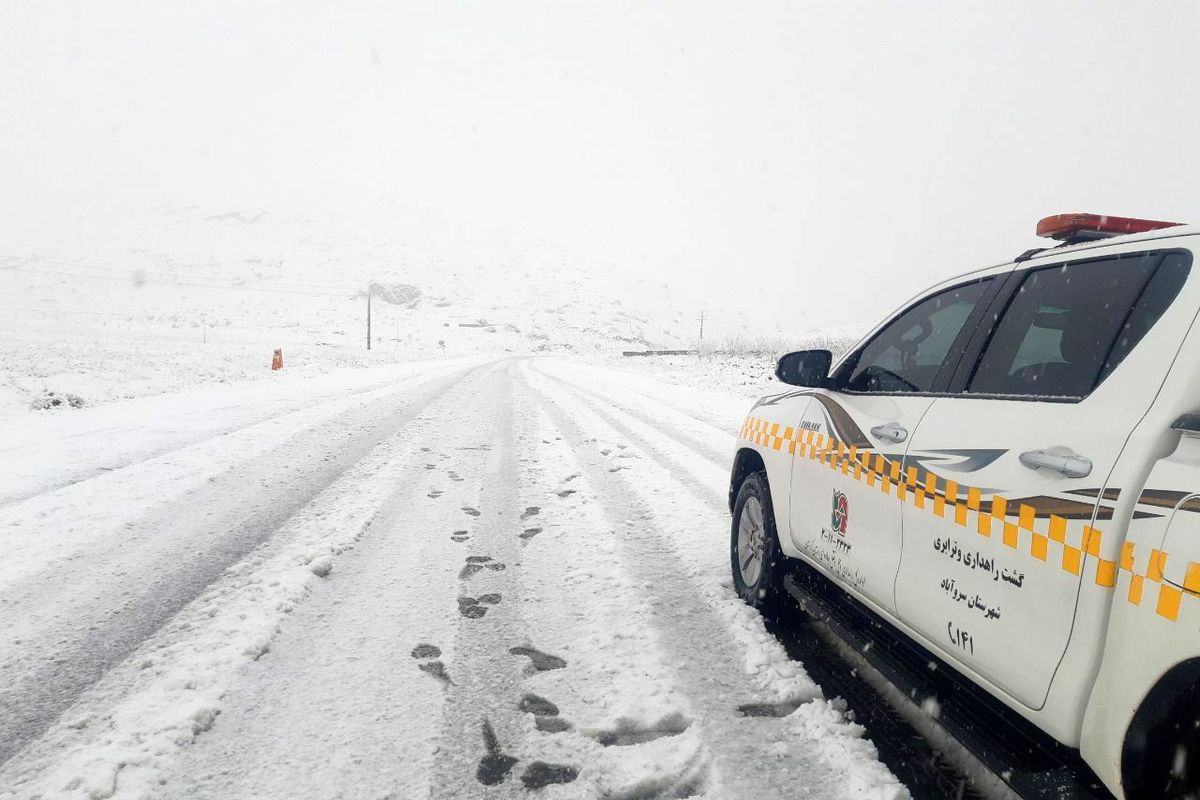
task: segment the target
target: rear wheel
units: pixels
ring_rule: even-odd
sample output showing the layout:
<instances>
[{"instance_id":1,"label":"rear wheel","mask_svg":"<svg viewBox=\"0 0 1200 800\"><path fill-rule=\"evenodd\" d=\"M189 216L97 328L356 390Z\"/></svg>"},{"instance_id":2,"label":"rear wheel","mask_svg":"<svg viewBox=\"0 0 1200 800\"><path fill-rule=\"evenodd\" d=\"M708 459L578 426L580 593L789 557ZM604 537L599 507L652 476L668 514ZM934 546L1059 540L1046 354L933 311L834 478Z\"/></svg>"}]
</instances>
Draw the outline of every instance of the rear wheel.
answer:
<instances>
[{"instance_id":1,"label":"rear wheel","mask_svg":"<svg viewBox=\"0 0 1200 800\"><path fill-rule=\"evenodd\" d=\"M765 612L777 610L783 597L782 579L786 560L780 549L766 474L762 472L749 474L740 486L734 506L731 533L731 564L734 588L746 603Z\"/></svg>"}]
</instances>

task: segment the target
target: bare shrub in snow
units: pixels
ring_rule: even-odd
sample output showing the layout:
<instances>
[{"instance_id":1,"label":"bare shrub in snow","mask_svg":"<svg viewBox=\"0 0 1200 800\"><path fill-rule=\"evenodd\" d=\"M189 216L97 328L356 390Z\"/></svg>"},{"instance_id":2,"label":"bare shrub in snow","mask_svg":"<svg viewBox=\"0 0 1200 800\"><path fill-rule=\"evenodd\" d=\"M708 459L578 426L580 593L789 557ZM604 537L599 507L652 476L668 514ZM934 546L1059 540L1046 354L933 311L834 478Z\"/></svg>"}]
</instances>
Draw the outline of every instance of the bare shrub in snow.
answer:
<instances>
[{"instance_id":1,"label":"bare shrub in snow","mask_svg":"<svg viewBox=\"0 0 1200 800\"><path fill-rule=\"evenodd\" d=\"M65 406L73 408L81 408L86 404L85 400L79 396L72 393L60 393L50 390L46 390L30 402L30 408L34 410L46 410Z\"/></svg>"}]
</instances>

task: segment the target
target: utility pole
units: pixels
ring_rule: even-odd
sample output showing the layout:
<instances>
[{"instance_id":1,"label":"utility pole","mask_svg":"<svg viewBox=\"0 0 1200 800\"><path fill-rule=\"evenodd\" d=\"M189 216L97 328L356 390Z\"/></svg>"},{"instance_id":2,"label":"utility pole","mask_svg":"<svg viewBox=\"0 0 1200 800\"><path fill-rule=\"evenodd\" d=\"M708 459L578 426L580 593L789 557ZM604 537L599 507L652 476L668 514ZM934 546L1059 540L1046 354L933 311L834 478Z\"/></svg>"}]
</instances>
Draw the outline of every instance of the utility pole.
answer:
<instances>
[{"instance_id":1,"label":"utility pole","mask_svg":"<svg viewBox=\"0 0 1200 800\"><path fill-rule=\"evenodd\" d=\"M704 331L705 311L703 307L702 307L699 318L699 339L701 346L703 342Z\"/></svg>"},{"instance_id":2,"label":"utility pole","mask_svg":"<svg viewBox=\"0 0 1200 800\"><path fill-rule=\"evenodd\" d=\"M202 314L202 343L206 344L207 340L207 329L206 314Z\"/></svg>"},{"instance_id":3,"label":"utility pole","mask_svg":"<svg viewBox=\"0 0 1200 800\"><path fill-rule=\"evenodd\" d=\"M366 342L367 350L371 350L371 296L373 293L373 287L369 283L367 293L367 305L366 328Z\"/></svg>"}]
</instances>

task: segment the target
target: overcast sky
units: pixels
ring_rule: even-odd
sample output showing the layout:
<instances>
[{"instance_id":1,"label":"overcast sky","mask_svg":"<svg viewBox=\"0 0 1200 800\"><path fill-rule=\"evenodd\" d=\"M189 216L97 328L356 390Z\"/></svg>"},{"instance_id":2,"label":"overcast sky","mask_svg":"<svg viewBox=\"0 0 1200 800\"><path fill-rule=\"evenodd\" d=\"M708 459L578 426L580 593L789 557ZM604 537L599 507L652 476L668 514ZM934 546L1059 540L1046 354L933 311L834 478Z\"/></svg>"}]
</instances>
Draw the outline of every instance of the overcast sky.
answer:
<instances>
[{"instance_id":1,"label":"overcast sky","mask_svg":"<svg viewBox=\"0 0 1200 800\"><path fill-rule=\"evenodd\" d=\"M83 243L115 215L136 215L161 202L300 210L390 194L477 227L502 228L557 244L594 264L617 264L702 290L715 308L756 309L767 328L872 321L936 278L1012 257L1032 245L1035 220L1050 213L1081 210L1199 222L1200 60L1200 3L740 2L244 2L0 2L0 246L28 249L69 233Z\"/></svg>"}]
</instances>

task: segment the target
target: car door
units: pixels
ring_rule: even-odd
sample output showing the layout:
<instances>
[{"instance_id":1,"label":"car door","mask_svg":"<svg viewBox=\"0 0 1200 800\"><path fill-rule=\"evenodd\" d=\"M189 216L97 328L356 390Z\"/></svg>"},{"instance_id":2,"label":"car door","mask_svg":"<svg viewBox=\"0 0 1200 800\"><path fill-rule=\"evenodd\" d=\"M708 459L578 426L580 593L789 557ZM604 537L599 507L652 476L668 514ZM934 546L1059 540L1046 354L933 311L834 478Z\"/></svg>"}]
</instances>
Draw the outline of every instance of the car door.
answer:
<instances>
[{"instance_id":1,"label":"car door","mask_svg":"<svg viewBox=\"0 0 1200 800\"><path fill-rule=\"evenodd\" d=\"M917 473L917 501L903 505L904 550L896 578L898 616L943 654L969 667L1033 710L1042 707L1071 633L1081 580L1115 586L1117 564L1101 534L1122 488L1107 481L1137 422L1149 408L1167 370L1162 344L1157 352L1135 350L1180 291L1191 264L1187 251L1154 251L1027 267L1012 274L991 315L999 321L976 335L944 396L934 401L911 436L906 464Z\"/></svg>"},{"instance_id":2,"label":"car door","mask_svg":"<svg viewBox=\"0 0 1200 800\"><path fill-rule=\"evenodd\" d=\"M895 611L894 581L901 554L901 500L909 489L903 460L909 431L915 430L941 382L946 381L999 279L988 274L935 288L908 306L879 328L835 369L826 387L808 391L812 398L801 417L793 460L789 535L793 546L811 562L859 596L888 611Z\"/></svg>"}]
</instances>

